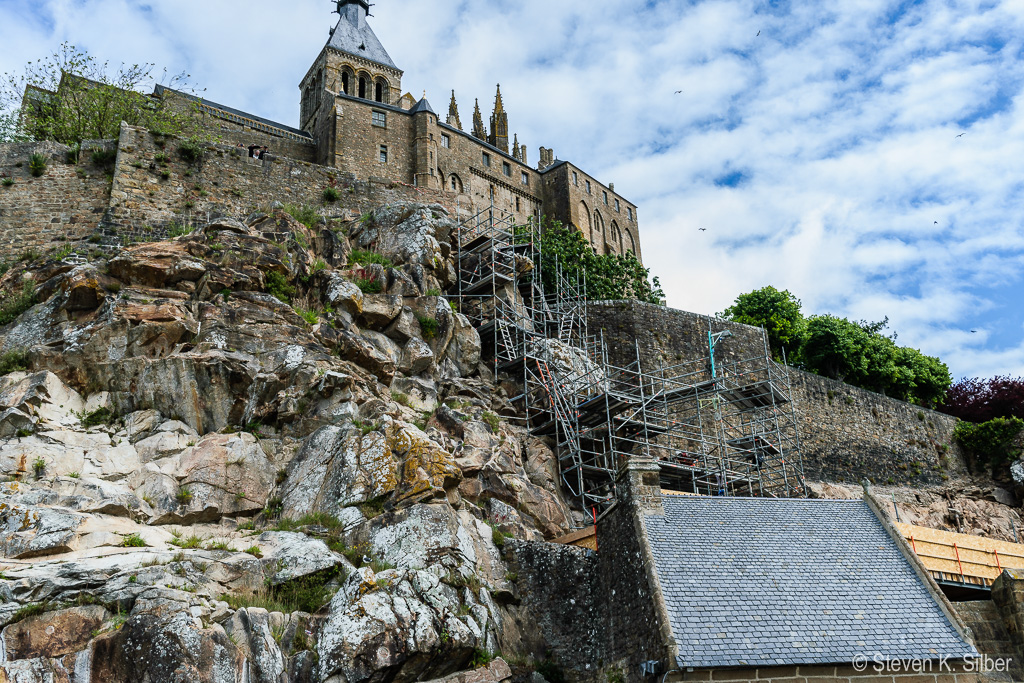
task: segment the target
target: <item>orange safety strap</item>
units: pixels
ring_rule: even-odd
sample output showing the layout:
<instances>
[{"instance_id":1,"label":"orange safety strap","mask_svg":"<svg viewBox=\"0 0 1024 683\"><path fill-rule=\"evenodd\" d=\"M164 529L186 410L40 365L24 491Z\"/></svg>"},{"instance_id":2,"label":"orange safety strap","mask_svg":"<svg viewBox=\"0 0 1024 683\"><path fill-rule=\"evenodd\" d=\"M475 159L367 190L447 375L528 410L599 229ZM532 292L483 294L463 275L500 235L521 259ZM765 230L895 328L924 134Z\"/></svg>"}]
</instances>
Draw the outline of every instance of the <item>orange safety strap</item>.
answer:
<instances>
[{"instance_id":1,"label":"orange safety strap","mask_svg":"<svg viewBox=\"0 0 1024 683\"><path fill-rule=\"evenodd\" d=\"M1001 565L999 560L998 551L997 549L993 549L993 551L999 571L1001 572Z\"/></svg>"},{"instance_id":2,"label":"orange safety strap","mask_svg":"<svg viewBox=\"0 0 1024 683\"><path fill-rule=\"evenodd\" d=\"M917 553L915 540L913 535L911 535L910 538L912 545L913 551L914 549L915 554Z\"/></svg>"},{"instance_id":3,"label":"orange safety strap","mask_svg":"<svg viewBox=\"0 0 1024 683\"><path fill-rule=\"evenodd\" d=\"M954 541L953 546L955 551L960 571L961 578L964 579L964 574L961 560L959 554L957 545Z\"/></svg>"}]
</instances>

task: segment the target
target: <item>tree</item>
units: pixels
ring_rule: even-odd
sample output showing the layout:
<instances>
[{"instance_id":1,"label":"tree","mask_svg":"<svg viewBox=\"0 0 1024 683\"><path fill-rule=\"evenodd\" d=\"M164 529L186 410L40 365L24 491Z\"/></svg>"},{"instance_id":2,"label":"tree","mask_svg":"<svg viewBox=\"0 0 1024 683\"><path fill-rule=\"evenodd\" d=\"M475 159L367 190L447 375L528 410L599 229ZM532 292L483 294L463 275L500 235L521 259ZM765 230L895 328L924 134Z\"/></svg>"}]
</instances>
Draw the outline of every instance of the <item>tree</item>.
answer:
<instances>
[{"instance_id":1,"label":"tree","mask_svg":"<svg viewBox=\"0 0 1024 683\"><path fill-rule=\"evenodd\" d=\"M865 321L855 322L829 315L809 317L799 353L799 362L807 370L902 400L929 407L941 404L951 383L948 367L937 358L924 355L917 349L897 346L894 338L882 334L889 320L871 323Z\"/></svg>"},{"instance_id":2,"label":"tree","mask_svg":"<svg viewBox=\"0 0 1024 683\"><path fill-rule=\"evenodd\" d=\"M183 106L184 102L145 94L142 89L155 81L153 64L121 65L116 71L70 44L64 42L58 50L45 59L29 62L21 74L6 73L0 81L0 136L11 140L21 138L48 140L73 145L88 139L116 139L122 121L171 135L190 136L200 132L194 106ZM186 73L170 77L165 70L162 79L172 88L190 90Z\"/></svg>"},{"instance_id":3,"label":"tree","mask_svg":"<svg viewBox=\"0 0 1024 683\"><path fill-rule=\"evenodd\" d=\"M805 321L801 312L801 301L787 290L779 290L769 285L737 297L732 305L718 316L740 323L761 327L765 329L773 356L781 360L783 350L787 356L792 356L799 346Z\"/></svg>"},{"instance_id":4,"label":"tree","mask_svg":"<svg viewBox=\"0 0 1024 683\"><path fill-rule=\"evenodd\" d=\"M1024 378L1015 378L1008 376L997 376L989 379L973 378L963 378L949 386L942 411L964 420L979 423L986 422L995 418L1024 418Z\"/></svg>"},{"instance_id":5,"label":"tree","mask_svg":"<svg viewBox=\"0 0 1024 683\"><path fill-rule=\"evenodd\" d=\"M571 282L585 284L585 294L589 300L608 300L633 299L661 305L664 295L657 277L649 281L649 272L631 251L621 255L612 254L598 255L579 230L564 227L557 221L545 219L540 241L542 251L541 274L546 292L554 292L558 288L557 269L561 267L562 275Z\"/></svg>"}]
</instances>

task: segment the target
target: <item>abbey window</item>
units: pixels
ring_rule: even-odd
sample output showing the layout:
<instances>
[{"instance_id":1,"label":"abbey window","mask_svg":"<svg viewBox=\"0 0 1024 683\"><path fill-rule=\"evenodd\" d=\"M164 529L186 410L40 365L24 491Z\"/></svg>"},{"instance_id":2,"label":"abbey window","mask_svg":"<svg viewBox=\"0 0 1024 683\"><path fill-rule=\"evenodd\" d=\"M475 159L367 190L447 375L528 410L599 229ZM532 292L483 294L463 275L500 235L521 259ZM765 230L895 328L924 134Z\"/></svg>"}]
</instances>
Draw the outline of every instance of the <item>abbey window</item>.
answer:
<instances>
[{"instance_id":1,"label":"abbey window","mask_svg":"<svg viewBox=\"0 0 1024 683\"><path fill-rule=\"evenodd\" d=\"M381 145L379 149L379 155L380 163L386 164L388 160L388 149L386 145Z\"/></svg>"}]
</instances>

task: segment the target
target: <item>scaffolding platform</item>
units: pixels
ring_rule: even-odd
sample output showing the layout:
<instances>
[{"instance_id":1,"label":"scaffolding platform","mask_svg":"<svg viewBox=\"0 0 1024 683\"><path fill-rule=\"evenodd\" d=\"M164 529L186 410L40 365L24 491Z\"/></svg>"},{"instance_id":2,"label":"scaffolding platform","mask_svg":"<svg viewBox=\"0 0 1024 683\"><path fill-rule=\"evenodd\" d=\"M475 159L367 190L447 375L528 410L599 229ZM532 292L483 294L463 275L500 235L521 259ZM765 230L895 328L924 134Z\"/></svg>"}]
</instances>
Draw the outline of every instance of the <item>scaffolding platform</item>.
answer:
<instances>
[{"instance_id":1,"label":"scaffolding platform","mask_svg":"<svg viewBox=\"0 0 1024 683\"><path fill-rule=\"evenodd\" d=\"M459 266L456 292L446 295L479 331L486 355L497 373L520 384L523 390L511 400L532 435L552 439L565 489L576 510L575 523L580 524L615 501L618 471L631 456L651 457L659 462L665 487L699 495L786 497L806 496L789 370L771 359L764 335L762 354L716 363L715 344L729 332L708 329L708 355L670 366L646 367L635 341L632 362L620 347L611 354L603 334L588 335L586 281L543 250L537 225L515 225L511 215L491 207L463 221L455 247Z\"/></svg>"}]
</instances>

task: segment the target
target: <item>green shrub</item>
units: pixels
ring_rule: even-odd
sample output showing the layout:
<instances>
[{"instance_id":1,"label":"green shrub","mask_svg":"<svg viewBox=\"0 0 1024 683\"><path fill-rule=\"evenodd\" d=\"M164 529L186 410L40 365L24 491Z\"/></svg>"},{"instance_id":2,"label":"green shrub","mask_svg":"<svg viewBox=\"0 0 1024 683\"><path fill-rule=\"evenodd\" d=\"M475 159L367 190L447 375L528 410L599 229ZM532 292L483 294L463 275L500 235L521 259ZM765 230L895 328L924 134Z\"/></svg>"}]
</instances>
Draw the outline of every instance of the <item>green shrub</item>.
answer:
<instances>
[{"instance_id":1,"label":"green shrub","mask_svg":"<svg viewBox=\"0 0 1024 683\"><path fill-rule=\"evenodd\" d=\"M189 489L185 487L179 489L176 495L176 499L180 505L186 505L192 501L193 495Z\"/></svg>"},{"instance_id":2,"label":"green shrub","mask_svg":"<svg viewBox=\"0 0 1024 683\"><path fill-rule=\"evenodd\" d=\"M14 186L15 182L14 178L10 177L3 177L1 182L4 187L9 187Z\"/></svg>"},{"instance_id":3,"label":"green shrub","mask_svg":"<svg viewBox=\"0 0 1024 683\"><path fill-rule=\"evenodd\" d=\"M354 282L363 293L373 294L383 292L383 285L377 278L357 278Z\"/></svg>"},{"instance_id":4,"label":"green shrub","mask_svg":"<svg viewBox=\"0 0 1024 683\"><path fill-rule=\"evenodd\" d=\"M340 193L335 187L329 186L324 188L322 195L324 202L329 203L334 203L340 199Z\"/></svg>"},{"instance_id":5,"label":"green shrub","mask_svg":"<svg viewBox=\"0 0 1024 683\"><path fill-rule=\"evenodd\" d=\"M484 649L479 648L475 648L469 663L469 666L474 669L484 667L488 665L496 658L496 654Z\"/></svg>"},{"instance_id":6,"label":"green shrub","mask_svg":"<svg viewBox=\"0 0 1024 683\"><path fill-rule=\"evenodd\" d=\"M46 601L41 603L36 603L24 606L18 609L9 619L8 624L16 623L30 617L39 615L58 608Z\"/></svg>"},{"instance_id":7,"label":"green shrub","mask_svg":"<svg viewBox=\"0 0 1024 683\"><path fill-rule=\"evenodd\" d=\"M435 318L417 315L417 319L420 325L424 340L430 340L436 337L439 329L439 323Z\"/></svg>"},{"instance_id":8,"label":"green shrub","mask_svg":"<svg viewBox=\"0 0 1024 683\"><path fill-rule=\"evenodd\" d=\"M973 423L959 420L954 430L953 437L961 446L969 457L978 465L987 465L991 468L993 475L1020 455L1020 449L1013 443L1024 427L1024 420L1016 417L1005 418L999 417L983 423Z\"/></svg>"},{"instance_id":9,"label":"green shrub","mask_svg":"<svg viewBox=\"0 0 1024 683\"><path fill-rule=\"evenodd\" d=\"M182 225L176 222L172 222L166 228L168 237L172 239L189 234L195 229L191 226Z\"/></svg>"},{"instance_id":10,"label":"green shrub","mask_svg":"<svg viewBox=\"0 0 1024 683\"><path fill-rule=\"evenodd\" d=\"M262 558L263 554L259 546L254 545L244 550L244 552L254 556L258 559Z\"/></svg>"},{"instance_id":11,"label":"green shrub","mask_svg":"<svg viewBox=\"0 0 1024 683\"><path fill-rule=\"evenodd\" d=\"M46 466L45 460L41 457L37 457L33 462L33 469L37 478L41 476L45 470Z\"/></svg>"},{"instance_id":12,"label":"green shrub","mask_svg":"<svg viewBox=\"0 0 1024 683\"><path fill-rule=\"evenodd\" d=\"M106 407L102 407L80 417L80 421L83 427L88 428L95 427L101 425L109 425L116 419L114 414Z\"/></svg>"},{"instance_id":13,"label":"green shrub","mask_svg":"<svg viewBox=\"0 0 1024 683\"><path fill-rule=\"evenodd\" d=\"M78 163L80 157L81 147L80 143L75 143L70 145L70 149L66 152L65 157L66 162L73 165Z\"/></svg>"},{"instance_id":14,"label":"green shrub","mask_svg":"<svg viewBox=\"0 0 1024 683\"><path fill-rule=\"evenodd\" d=\"M143 540L139 534L133 533L123 538L120 547L147 547L148 544Z\"/></svg>"},{"instance_id":15,"label":"green shrub","mask_svg":"<svg viewBox=\"0 0 1024 683\"><path fill-rule=\"evenodd\" d=\"M48 161L45 155L39 153L35 153L29 156L29 168L30 172L33 177L39 177L45 174L48 166Z\"/></svg>"},{"instance_id":16,"label":"green shrub","mask_svg":"<svg viewBox=\"0 0 1024 683\"><path fill-rule=\"evenodd\" d=\"M481 418L491 428L492 432L497 433L499 429L499 417L495 413L488 411L483 411Z\"/></svg>"},{"instance_id":17,"label":"green shrub","mask_svg":"<svg viewBox=\"0 0 1024 683\"><path fill-rule=\"evenodd\" d=\"M28 370L28 363L27 352L23 349L14 349L0 355L0 375L5 375L17 371Z\"/></svg>"},{"instance_id":18,"label":"green shrub","mask_svg":"<svg viewBox=\"0 0 1024 683\"><path fill-rule=\"evenodd\" d=\"M190 139L184 141L179 144L178 151L179 155L188 163L196 163L203 157L203 147L201 143L194 139Z\"/></svg>"},{"instance_id":19,"label":"green shrub","mask_svg":"<svg viewBox=\"0 0 1024 683\"><path fill-rule=\"evenodd\" d=\"M166 165L169 161L169 156L165 153L161 152L154 155L154 160L157 164L162 165Z\"/></svg>"},{"instance_id":20,"label":"green shrub","mask_svg":"<svg viewBox=\"0 0 1024 683\"><path fill-rule=\"evenodd\" d=\"M297 221L305 225L312 229L320 220L320 216L316 208L310 205L306 205L298 206L299 205L285 204L284 211L293 217Z\"/></svg>"},{"instance_id":21,"label":"green shrub","mask_svg":"<svg viewBox=\"0 0 1024 683\"><path fill-rule=\"evenodd\" d=\"M117 150L95 149L91 154L91 160L94 165L101 166L111 166L115 163L117 155Z\"/></svg>"},{"instance_id":22,"label":"green shrub","mask_svg":"<svg viewBox=\"0 0 1024 683\"><path fill-rule=\"evenodd\" d=\"M378 253L366 250L354 249L349 255L348 261L349 265L358 264L365 266L372 264L379 264L386 268L393 268L393 263L386 257Z\"/></svg>"},{"instance_id":23,"label":"green shrub","mask_svg":"<svg viewBox=\"0 0 1024 683\"><path fill-rule=\"evenodd\" d=\"M265 291L269 294L275 297L284 303L289 304L294 293L294 286L290 285L284 275L275 271L269 271L266 277Z\"/></svg>"},{"instance_id":24,"label":"green shrub","mask_svg":"<svg viewBox=\"0 0 1024 683\"><path fill-rule=\"evenodd\" d=\"M10 323L35 304L35 289L32 281L25 281L20 292L10 292L4 293L0 299L0 326ZM32 252L26 252L26 254L32 254Z\"/></svg>"},{"instance_id":25,"label":"green shrub","mask_svg":"<svg viewBox=\"0 0 1024 683\"><path fill-rule=\"evenodd\" d=\"M202 547L204 539L194 534L188 537L183 539L177 536L174 537L169 543L183 549L198 549Z\"/></svg>"},{"instance_id":26,"label":"green shrub","mask_svg":"<svg viewBox=\"0 0 1024 683\"><path fill-rule=\"evenodd\" d=\"M315 311L298 308L300 309L295 309L299 316L310 325L314 325L318 323L320 319L318 314Z\"/></svg>"},{"instance_id":27,"label":"green shrub","mask_svg":"<svg viewBox=\"0 0 1024 683\"><path fill-rule=\"evenodd\" d=\"M424 296L432 297L441 296L441 290L437 288L430 288L425 292Z\"/></svg>"}]
</instances>

